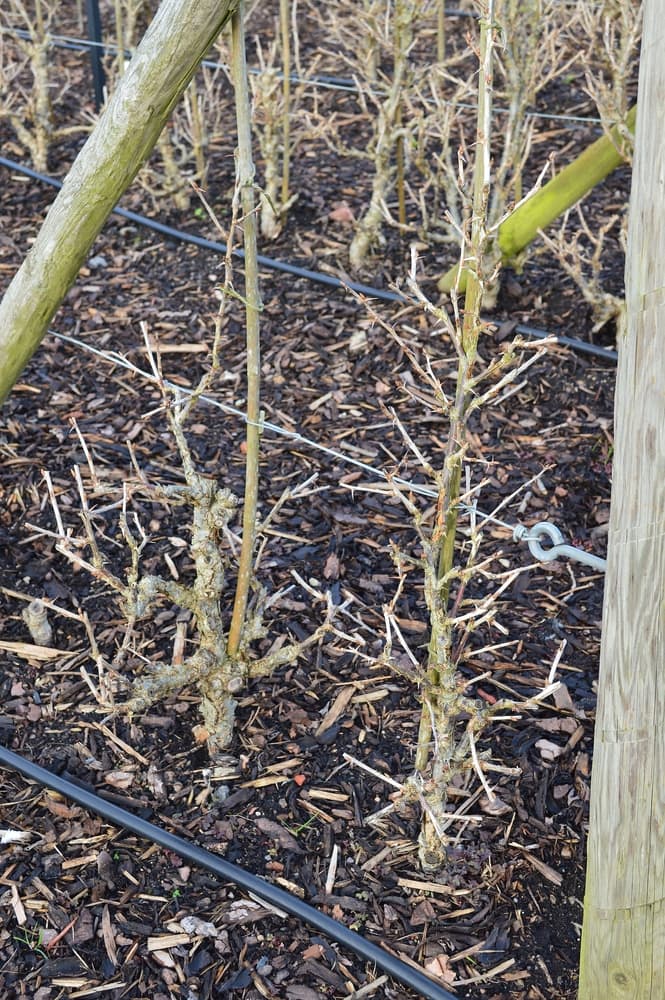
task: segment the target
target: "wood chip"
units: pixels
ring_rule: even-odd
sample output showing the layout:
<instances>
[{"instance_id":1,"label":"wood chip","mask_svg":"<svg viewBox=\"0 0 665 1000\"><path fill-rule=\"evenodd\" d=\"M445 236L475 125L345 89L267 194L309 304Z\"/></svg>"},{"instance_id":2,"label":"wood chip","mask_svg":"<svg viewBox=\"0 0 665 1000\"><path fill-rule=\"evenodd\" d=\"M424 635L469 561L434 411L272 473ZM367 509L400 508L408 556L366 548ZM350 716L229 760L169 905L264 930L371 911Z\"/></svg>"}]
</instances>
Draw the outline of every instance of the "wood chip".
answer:
<instances>
[{"instance_id":1,"label":"wood chip","mask_svg":"<svg viewBox=\"0 0 665 1000\"><path fill-rule=\"evenodd\" d=\"M96 852L76 858L68 859L63 861L61 866L63 871L71 870L89 865L97 862L98 854Z\"/></svg>"},{"instance_id":2,"label":"wood chip","mask_svg":"<svg viewBox=\"0 0 665 1000\"><path fill-rule=\"evenodd\" d=\"M481 973L465 979L457 979L453 981L452 986L460 986L487 981L499 975L503 972L512 967L515 963L515 959L510 959L503 962L484 973Z\"/></svg>"},{"instance_id":3,"label":"wood chip","mask_svg":"<svg viewBox=\"0 0 665 1000\"><path fill-rule=\"evenodd\" d=\"M207 343L163 343L150 341L148 346L141 346L135 349L140 353L173 354L208 353L209 347Z\"/></svg>"},{"instance_id":4,"label":"wood chip","mask_svg":"<svg viewBox=\"0 0 665 1000\"><path fill-rule=\"evenodd\" d=\"M343 713L352 698L355 688L351 685L342 688L336 696L330 708L322 720L316 731L315 736L317 739L331 727Z\"/></svg>"},{"instance_id":5,"label":"wood chip","mask_svg":"<svg viewBox=\"0 0 665 1000\"><path fill-rule=\"evenodd\" d=\"M354 704L369 703L382 700L388 696L390 692L387 688L380 688L373 691L367 691L353 697L352 702Z\"/></svg>"},{"instance_id":6,"label":"wood chip","mask_svg":"<svg viewBox=\"0 0 665 1000\"><path fill-rule=\"evenodd\" d=\"M510 841L510 846L515 847L521 851L525 859L550 882L557 886L561 885L564 877L558 872L544 862L532 855L527 849L516 843Z\"/></svg>"},{"instance_id":7,"label":"wood chip","mask_svg":"<svg viewBox=\"0 0 665 1000\"><path fill-rule=\"evenodd\" d=\"M27 916L18 889L15 883L11 883L11 903L17 923L22 926L27 922Z\"/></svg>"},{"instance_id":8,"label":"wood chip","mask_svg":"<svg viewBox=\"0 0 665 1000\"><path fill-rule=\"evenodd\" d=\"M189 934L184 933L174 933L156 936L148 938L147 943L148 950L151 952L164 950L182 945L188 945L191 939Z\"/></svg>"},{"instance_id":9,"label":"wood chip","mask_svg":"<svg viewBox=\"0 0 665 1000\"><path fill-rule=\"evenodd\" d=\"M131 772L119 770L111 771L104 775L104 782L115 788L122 789L126 789L130 787L134 780L135 775Z\"/></svg>"},{"instance_id":10,"label":"wood chip","mask_svg":"<svg viewBox=\"0 0 665 1000\"><path fill-rule=\"evenodd\" d=\"M20 642L13 642L0 640L0 649L7 651L27 660L39 660L44 661L53 660L66 654L62 651L44 646Z\"/></svg>"},{"instance_id":11,"label":"wood chip","mask_svg":"<svg viewBox=\"0 0 665 1000\"><path fill-rule=\"evenodd\" d=\"M146 766L150 766L150 761L118 736L104 724L93 723L92 726L104 735L127 754Z\"/></svg>"},{"instance_id":12,"label":"wood chip","mask_svg":"<svg viewBox=\"0 0 665 1000\"><path fill-rule=\"evenodd\" d=\"M114 935L111 923L111 919L108 904L105 904L102 913L102 918L101 922L102 930L102 935L107 955L112 964L117 967L118 961Z\"/></svg>"},{"instance_id":13,"label":"wood chip","mask_svg":"<svg viewBox=\"0 0 665 1000\"><path fill-rule=\"evenodd\" d=\"M266 776L245 782L241 783L238 787L243 788L256 788L265 787L282 784L291 780L285 776L274 775L272 776Z\"/></svg>"},{"instance_id":14,"label":"wood chip","mask_svg":"<svg viewBox=\"0 0 665 1000\"><path fill-rule=\"evenodd\" d=\"M121 980L111 982L102 984L86 989L80 990L70 994L69 1000L74 1000L74 998L79 998L101 994L120 989L126 986L125 982ZM54 980L51 982L55 983L58 981Z\"/></svg>"},{"instance_id":15,"label":"wood chip","mask_svg":"<svg viewBox=\"0 0 665 1000\"><path fill-rule=\"evenodd\" d=\"M405 878L398 878L397 884L405 888L409 888L422 892L430 892L455 896L469 895L472 891L471 889L458 889L439 883L422 881Z\"/></svg>"},{"instance_id":16,"label":"wood chip","mask_svg":"<svg viewBox=\"0 0 665 1000\"><path fill-rule=\"evenodd\" d=\"M335 802L345 802L349 801L349 795L324 789L311 788L302 794L311 799L321 800Z\"/></svg>"}]
</instances>

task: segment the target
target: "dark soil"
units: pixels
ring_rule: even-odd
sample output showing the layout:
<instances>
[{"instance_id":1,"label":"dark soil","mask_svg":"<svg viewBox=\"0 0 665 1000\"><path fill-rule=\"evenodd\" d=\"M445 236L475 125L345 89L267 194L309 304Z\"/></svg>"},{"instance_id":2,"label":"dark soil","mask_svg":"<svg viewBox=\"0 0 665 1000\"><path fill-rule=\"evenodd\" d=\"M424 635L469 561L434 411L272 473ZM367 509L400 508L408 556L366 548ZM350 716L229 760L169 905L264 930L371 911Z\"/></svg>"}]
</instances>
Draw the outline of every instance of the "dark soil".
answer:
<instances>
[{"instance_id":1,"label":"dark soil","mask_svg":"<svg viewBox=\"0 0 665 1000\"><path fill-rule=\"evenodd\" d=\"M317 474L306 497L287 501L265 534L259 581L275 599L257 655L285 636L302 640L323 621L326 598L339 607L336 633L272 677L251 683L239 698L237 735L225 758L212 762L196 731L201 722L195 685L132 719L97 696L103 679L81 616L86 613L101 656L110 662L126 636L126 621L112 591L59 553L44 471L49 473L67 529L82 533L72 467L79 464L108 566L118 573L130 562L117 525L123 482L132 489L130 506L149 536L142 570L190 579L187 522L139 489L129 449L151 483L183 481L155 384L52 335L45 340L1 413L0 514L0 735L7 747L290 890L405 959L427 968L462 997L568 1000L575 997L603 575L568 560L536 565L500 524L487 525L482 552L496 571L525 566L497 605L497 624L472 635L459 667L468 692L483 700L532 697L548 684L554 659L561 688L535 712L520 712L489 727L478 746L495 769L486 773L502 808L489 804L473 768L450 792L451 812L464 806L444 870L432 878L417 866L418 809L394 792L412 771L419 717L418 689L379 660L385 640L384 611L399 585L388 543L414 554L418 543L410 517L376 478L338 455L420 482L422 471L400 435L392 409L435 465L445 446L446 424L420 391L405 352L353 297L268 270L262 275L263 401L267 420L334 450L337 456L265 430L261 466L261 512L264 517L283 492ZM0 772L0 825L29 836L0 850L0 991L3 997L209 998L415 996L295 921L278 916L235 889L5 769ZM602 555L609 512L613 365L568 348L553 347L514 394L476 418L469 455L474 483L485 480L477 505L487 513L532 479L497 515L508 524L552 521L574 545ZM113 217L52 327L148 369L139 322L160 340L165 377L192 386L205 366L224 264L220 256L159 237ZM305 147L294 166L293 187L303 191L278 242L260 250L279 259L343 273L349 229L329 214L340 201L358 209L370 184L354 160L341 163L325 145ZM557 263L536 255L519 276L508 275L480 353L488 360L514 320L588 341L593 319ZM53 197L51 189L4 169L0 198L0 288L8 285ZM202 402L190 423L189 440L201 469L242 497L245 431L240 420ZM166 603L132 635L123 675L105 673L118 707L147 662L171 658L179 637L191 646L196 632L187 613ZM442 381L455 369L452 347L417 307L380 304L375 307L416 353L432 352ZM229 309L223 336L223 372L210 395L240 409L244 402L244 332L238 303ZM413 571L395 609L396 620L417 660L425 661L428 627L421 582ZM21 613L32 596L53 603L54 648L50 656L32 645ZM387 246L361 280L384 287L403 276L410 252L389 230ZM232 138L212 149L209 198L221 211L232 181ZM627 196L628 171L619 171L593 197L593 212L600 220ZM87 68L68 51L72 103L91 102ZM209 222L163 207L159 220L217 238ZM426 292L451 261L429 250L423 259ZM51 152L52 173L63 176L76 149L69 141ZM567 157L596 136L560 125ZM620 294L622 263L618 247L605 266L610 289ZM358 110L354 96L322 95L331 108ZM136 186L122 203L145 212L145 197ZM6 129L6 155L26 161ZM227 589L230 616L235 570L230 558ZM613 347L613 330L605 329L595 341ZM555 89L549 107L562 111Z\"/></svg>"}]
</instances>

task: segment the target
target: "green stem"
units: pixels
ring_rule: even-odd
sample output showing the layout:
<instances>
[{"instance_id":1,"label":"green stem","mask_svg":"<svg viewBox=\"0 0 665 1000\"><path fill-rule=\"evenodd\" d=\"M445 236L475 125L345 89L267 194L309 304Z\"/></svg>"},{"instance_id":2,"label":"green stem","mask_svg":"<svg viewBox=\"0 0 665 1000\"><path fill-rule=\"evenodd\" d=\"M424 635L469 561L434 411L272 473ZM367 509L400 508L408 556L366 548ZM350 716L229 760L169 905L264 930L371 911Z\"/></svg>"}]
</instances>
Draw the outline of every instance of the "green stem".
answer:
<instances>
[{"instance_id":1,"label":"green stem","mask_svg":"<svg viewBox=\"0 0 665 1000\"><path fill-rule=\"evenodd\" d=\"M396 140L396 186L398 202L398 220L401 226L406 226L407 219L406 214L405 185L404 146L403 136L399 133ZM396 112L395 124L398 130L401 129L402 121L402 109L400 104Z\"/></svg>"},{"instance_id":2,"label":"green stem","mask_svg":"<svg viewBox=\"0 0 665 1000\"><path fill-rule=\"evenodd\" d=\"M398 93L395 110L394 125L397 133L395 150L396 160L396 187L398 203L398 220L401 226L406 226L405 177L404 150L403 134L401 134L402 122L402 106L401 93ZM393 26L394 60L394 77L397 78L405 59L405 27L404 23L405 13L401 3L397 2L395 6Z\"/></svg>"},{"instance_id":3,"label":"green stem","mask_svg":"<svg viewBox=\"0 0 665 1000\"><path fill-rule=\"evenodd\" d=\"M196 76L191 81L188 91L191 113L192 138L196 169L196 176L198 184L202 187L206 188L207 172L205 133L205 127L200 104Z\"/></svg>"},{"instance_id":4,"label":"green stem","mask_svg":"<svg viewBox=\"0 0 665 1000\"><path fill-rule=\"evenodd\" d=\"M290 171L290 92L291 82L290 78L291 70L289 0L280 0L280 23L282 54L283 82L283 108L282 117L283 139L281 207L282 211L287 204L289 199Z\"/></svg>"},{"instance_id":5,"label":"green stem","mask_svg":"<svg viewBox=\"0 0 665 1000\"><path fill-rule=\"evenodd\" d=\"M116 35L117 57L117 75L119 80L123 74L125 66L125 48L123 28L123 16L121 0L115 0L115 17Z\"/></svg>"},{"instance_id":6,"label":"green stem","mask_svg":"<svg viewBox=\"0 0 665 1000\"><path fill-rule=\"evenodd\" d=\"M445 0L439 0L437 11L437 62L442 65L445 60L446 34L445 31Z\"/></svg>"},{"instance_id":7,"label":"green stem","mask_svg":"<svg viewBox=\"0 0 665 1000\"><path fill-rule=\"evenodd\" d=\"M229 656L235 656L239 651L252 575L258 502L260 422L260 302L257 251L257 231L254 188L254 167L252 153L250 100L246 65L244 23L244 0L240 0L232 17L231 68L235 94L238 140L237 161L237 181L243 218L245 265L246 335L247 357L247 442L242 541L238 567L238 576L233 610L227 645Z\"/></svg>"}]
</instances>

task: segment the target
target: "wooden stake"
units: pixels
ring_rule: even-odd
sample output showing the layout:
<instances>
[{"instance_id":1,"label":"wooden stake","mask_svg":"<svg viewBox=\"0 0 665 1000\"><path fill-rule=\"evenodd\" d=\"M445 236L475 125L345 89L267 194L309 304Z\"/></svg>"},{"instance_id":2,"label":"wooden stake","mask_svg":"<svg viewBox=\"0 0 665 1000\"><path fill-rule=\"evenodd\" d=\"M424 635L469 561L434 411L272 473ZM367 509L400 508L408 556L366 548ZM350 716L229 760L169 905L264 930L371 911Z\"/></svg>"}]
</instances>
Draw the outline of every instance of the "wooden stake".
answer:
<instances>
[{"instance_id":1,"label":"wooden stake","mask_svg":"<svg viewBox=\"0 0 665 1000\"><path fill-rule=\"evenodd\" d=\"M238 141L237 164L237 185L240 193L245 259L245 283L247 366L247 443L242 541L238 569L238 579L227 646L230 657L237 654L241 640L253 567L258 502L260 422L260 302L257 253L257 229L254 188L254 167L252 155L251 117L245 50L244 15L244 0L240 0L231 20L232 32L231 68L235 94Z\"/></svg>"},{"instance_id":2,"label":"wooden stake","mask_svg":"<svg viewBox=\"0 0 665 1000\"><path fill-rule=\"evenodd\" d=\"M661 1000L665 994L665 544L665 366L663 362L663 330L665 323L662 264L665 253L665 187L663 183L665 135L660 118L661 95L665 92L665 1L646 0L626 271L627 325L620 341L615 410L615 452L593 770L587 876L578 1000Z\"/></svg>"},{"instance_id":3,"label":"wooden stake","mask_svg":"<svg viewBox=\"0 0 665 1000\"><path fill-rule=\"evenodd\" d=\"M150 154L173 107L232 11L233 0L163 0L135 55L106 108L72 166L24 262L10 284L0 304L0 405L7 396L18 376L42 340L52 318L75 279L108 215Z\"/></svg>"}]
</instances>

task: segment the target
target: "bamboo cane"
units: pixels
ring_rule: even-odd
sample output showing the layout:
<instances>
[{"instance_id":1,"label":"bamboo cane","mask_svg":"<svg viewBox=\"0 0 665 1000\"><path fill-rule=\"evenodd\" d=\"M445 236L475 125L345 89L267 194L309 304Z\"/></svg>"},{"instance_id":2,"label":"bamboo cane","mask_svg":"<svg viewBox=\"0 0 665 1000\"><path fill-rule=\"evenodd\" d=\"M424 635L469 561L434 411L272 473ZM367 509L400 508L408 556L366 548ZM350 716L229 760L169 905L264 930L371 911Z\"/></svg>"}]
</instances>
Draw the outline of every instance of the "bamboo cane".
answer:
<instances>
[{"instance_id":1,"label":"bamboo cane","mask_svg":"<svg viewBox=\"0 0 665 1000\"><path fill-rule=\"evenodd\" d=\"M227 647L229 656L235 656L239 650L245 617L252 574L258 501L260 422L260 302L257 251L257 231L251 129L251 114L245 50L244 15L244 0L240 0L232 18L231 66L235 97L238 139L237 158L237 184L239 188L244 239L247 372L247 440L242 542L238 567L238 577Z\"/></svg>"}]
</instances>

